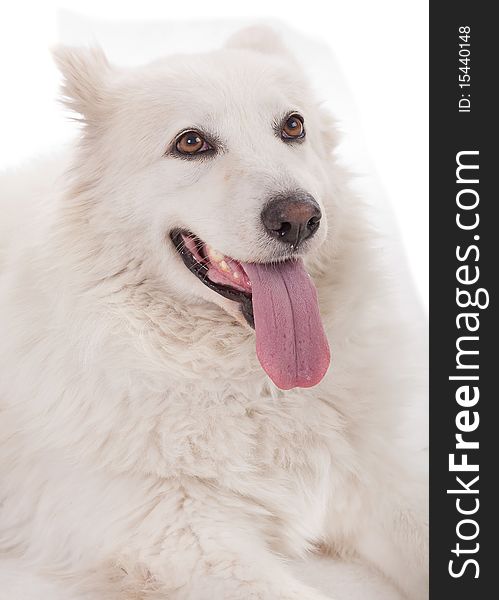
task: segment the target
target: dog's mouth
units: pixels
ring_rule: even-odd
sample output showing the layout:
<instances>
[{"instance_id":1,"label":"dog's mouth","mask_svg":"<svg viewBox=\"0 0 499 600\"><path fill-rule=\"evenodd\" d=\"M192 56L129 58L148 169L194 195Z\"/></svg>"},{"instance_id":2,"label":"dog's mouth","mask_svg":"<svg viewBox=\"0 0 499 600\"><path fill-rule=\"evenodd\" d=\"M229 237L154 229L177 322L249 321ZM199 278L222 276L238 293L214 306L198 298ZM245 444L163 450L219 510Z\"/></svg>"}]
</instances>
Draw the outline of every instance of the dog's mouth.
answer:
<instances>
[{"instance_id":1,"label":"dog's mouth","mask_svg":"<svg viewBox=\"0 0 499 600\"><path fill-rule=\"evenodd\" d=\"M254 318L252 302L251 283L240 262L225 255L212 248L196 236L188 231L174 230L170 236L186 267L199 278L201 282L225 298L237 302L241 305L241 312L250 326L254 329Z\"/></svg>"},{"instance_id":2,"label":"dog's mouth","mask_svg":"<svg viewBox=\"0 0 499 600\"><path fill-rule=\"evenodd\" d=\"M316 290L310 277L306 271L302 260L298 258L277 263L242 263L217 251L191 232L183 230L175 230L170 233L170 237L185 266L205 285L225 298L240 304L241 312L250 326L255 329L257 354L263 368L275 384L282 389L314 386L322 380L329 366L330 356L328 343L321 321Z\"/></svg>"}]
</instances>

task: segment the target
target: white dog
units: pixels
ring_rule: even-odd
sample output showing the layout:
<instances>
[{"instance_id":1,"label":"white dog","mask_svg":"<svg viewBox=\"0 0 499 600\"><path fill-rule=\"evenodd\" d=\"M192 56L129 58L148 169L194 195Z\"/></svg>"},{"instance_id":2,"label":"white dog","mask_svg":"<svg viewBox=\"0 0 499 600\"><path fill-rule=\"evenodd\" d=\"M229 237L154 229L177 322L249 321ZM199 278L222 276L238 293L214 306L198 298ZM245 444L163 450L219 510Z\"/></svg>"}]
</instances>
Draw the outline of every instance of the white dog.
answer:
<instances>
[{"instance_id":1,"label":"white dog","mask_svg":"<svg viewBox=\"0 0 499 600\"><path fill-rule=\"evenodd\" d=\"M0 259L0 553L63 585L65 599L322 600L328 597L295 576L287 561L315 553L355 557L377 568L410 599L425 599L427 560L424 329L389 255L393 246L374 228L372 209L349 190L346 176L331 155L337 138L332 121L312 96L298 66L272 31L261 28L241 31L224 49L204 55L174 56L140 68L121 69L111 66L101 52L61 48L55 55L65 79L65 102L82 118L82 141L69 159L50 161L3 178Z\"/></svg>"}]
</instances>

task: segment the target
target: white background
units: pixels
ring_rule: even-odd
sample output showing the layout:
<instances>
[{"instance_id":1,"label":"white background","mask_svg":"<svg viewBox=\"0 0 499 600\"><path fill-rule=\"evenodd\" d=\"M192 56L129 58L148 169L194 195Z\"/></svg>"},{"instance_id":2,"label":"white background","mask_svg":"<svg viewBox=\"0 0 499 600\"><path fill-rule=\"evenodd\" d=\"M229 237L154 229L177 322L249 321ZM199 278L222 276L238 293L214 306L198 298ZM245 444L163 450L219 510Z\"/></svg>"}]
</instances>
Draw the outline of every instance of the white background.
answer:
<instances>
[{"instance_id":1,"label":"white background","mask_svg":"<svg viewBox=\"0 0 499 600\"><path fill-rule=\"evenodd\" d=\"M331 47L351 93L350 112L344 123L345 137L349 134L348 126L355 117L355 138L360 158L356 167L369 170L391 204L406 248L408 261L423 303L427 309L428 280L428 6L426 0L314 0L291 1L263 0L116 1L45 1L2 3L0 10L0 71L2 87L0 97L0 169L16 164L26 158L54 148L69 135L71 128L54 99L57 93L59 78L50 58L49 48L60 40L56 9L63 8L98 18L123 19L159 19L276 18ZM334 97L329 104L334 111Z\"/></svg>"}]
</instances>

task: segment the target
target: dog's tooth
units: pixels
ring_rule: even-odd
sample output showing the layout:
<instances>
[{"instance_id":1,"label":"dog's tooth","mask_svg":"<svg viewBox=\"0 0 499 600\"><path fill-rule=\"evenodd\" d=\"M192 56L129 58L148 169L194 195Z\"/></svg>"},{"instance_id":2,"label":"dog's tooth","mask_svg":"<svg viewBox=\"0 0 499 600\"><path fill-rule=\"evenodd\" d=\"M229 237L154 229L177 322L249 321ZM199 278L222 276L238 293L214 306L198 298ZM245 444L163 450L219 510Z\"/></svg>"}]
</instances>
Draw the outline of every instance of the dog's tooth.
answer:
<instances>
[{"instance_id":1,"label":"dog's tooth","mask_svg":"<svg viewBox=\"0 0 499 600\"><path fill-rule=\"evenodd\" d=\"M221 260L223 261L219 262L219 265L222 270L226 272L229 272L230 270L225 260Z\"/></svg>"},{"instance_id":2,"label":"dog's tooth","mask_svg":"<svg viewBox=\"0 0 499 600\"><path fill-rule=\"evenodd\" d=\"M233 277L236 279L239 279L240 275L239 277L239 272L238 274L235 270L233 273Z\"/></svg>"},{"instance_id":3,"label":"dog's tooth","mask_svg":"<svg viewBox=\"0 0 499 600\"><path fill-rule=\"evenodd\" d=\"M206 247L209 256L214 262L219 263L223 260L224 256L210 246L207 245Z\"/></svg>"}]
</instances>

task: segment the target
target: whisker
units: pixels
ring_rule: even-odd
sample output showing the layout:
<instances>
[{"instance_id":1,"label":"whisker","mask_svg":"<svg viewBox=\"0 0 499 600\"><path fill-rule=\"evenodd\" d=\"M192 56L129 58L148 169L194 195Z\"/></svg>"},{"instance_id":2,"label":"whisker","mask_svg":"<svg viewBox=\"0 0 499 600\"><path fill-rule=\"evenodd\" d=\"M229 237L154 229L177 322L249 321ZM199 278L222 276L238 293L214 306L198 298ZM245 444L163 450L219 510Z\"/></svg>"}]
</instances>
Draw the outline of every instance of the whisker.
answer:
<instances>
[{"instance_id":1,"label":"whisker","mask_svg":"<svg viewBox=\"0 0 499 600\"><path fill-rule=\"evenodd\" d=\"M195 265L197 265L202 268L208 271L208 267L206 264L207 260L208 259L202 259L202 261L196 258L196 256L191 253L190 253ZM183 239L180 243L175 246L178 252L179 251L180 252L186 248L186 244L184 240ZM188 248L186 249L190 252Z\"/></svg>"}]
</instances>

